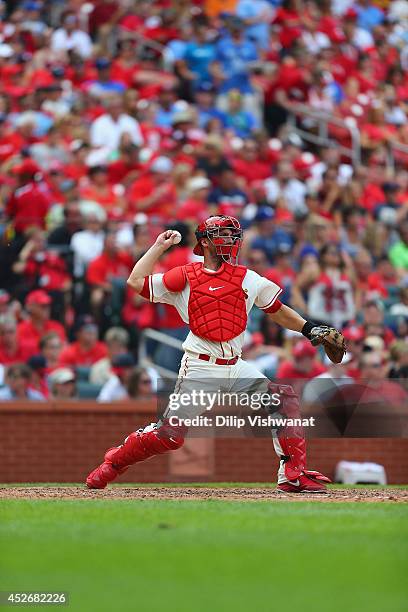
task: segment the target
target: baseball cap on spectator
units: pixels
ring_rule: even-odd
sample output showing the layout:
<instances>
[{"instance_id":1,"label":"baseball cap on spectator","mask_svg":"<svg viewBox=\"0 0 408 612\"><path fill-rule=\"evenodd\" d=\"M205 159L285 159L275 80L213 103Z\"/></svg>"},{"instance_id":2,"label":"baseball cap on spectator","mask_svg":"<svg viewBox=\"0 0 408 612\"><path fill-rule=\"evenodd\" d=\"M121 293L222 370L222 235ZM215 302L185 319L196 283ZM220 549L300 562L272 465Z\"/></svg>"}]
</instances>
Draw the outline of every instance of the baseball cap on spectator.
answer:
<instances>
[{"instance_id":1,"label":"baseball cap on spectator","mask_svg":"<svg viewBox=\"0 0 408 612\"><path fill-rule=\"evenodd\" d=\"M289 144L296 147L300 148L303 146L303 142L299 135L294 132L290 132L284 140L284 144Z\"/></svg>"},{"instance_id":2,"label":"baseball cap on spectator","mask_svg":"<svg viewBox=\"0 0 408 612\"><path fill-rule=\"evenodd\" d=\"M94 318L90 315L83 315L79 317L78 318L75 327L75 329L77 332L85 328L94 330L97 329L97 325Z\"/></svg>"},{"instance_id":3,"label":"baseball cap on spectator","mask_svg":"<svg viewBox=\"0 0 408 612\"><path fill-rule=\"evenodd\" d=\"M0 304L5 304L9 302L11 297L9 293L5 290L4 289L0 289Z\"/></svg>"},{"instance_id":4,"label":"baseball cap on spectator","mask_svg":"<svg viewBox=\"0 0 408 612\"><path fill-rule=\"evenodd\" d=\"M48 170L49 174L62 174L64 169L64 167L62 163L56 160L54 160L50 162Z\"/></svg>"},{"instance_id":5,"label":"baseball cap on spectator","mask_svg":"<svg viewBox=\"0 0 408 612\"><path fill-rule=\"evenodd\" d=\"M62 66L55 66L51 68L51 74L56 78L63 78L65 75L65 68Z\"/></svg>"},{"instance_id":6,"label":"baseball cap on spectator","mask_svg":"<svg viewBox=\"0 0 408 612\"><path fill-rule=\"evenodd\" d=\"M264 221L273 219L275 216L275 211L270 207L264 206L259 208L254 218L255 222L262 222Z\"/></svg>"},{"instance_id":7,"label":"baseball cap on spectator","mask_svg":"<svg viewBox=\"0 0 408 612\"><path fill-rule=\"evenodd\" d=\"M288 221L291 222L294 218L294 214L290 211L283 208L277 208L275 212L274 210L275 218L276 222L280 223Z\"/></svg>"},{"instance_id":8,"label":"baseball cap on spectator","mask_svg":"<svg viewBox=\"0 0 408 612\"><path fill-rule=\"evenodd\" d=\"M145 225L148 221L148 216L144 213L140 212L136 214L133 219L133 225Z\"/></svg>"},{"instance_id":9,"label":"baseball cap on spectator","mask_svg":"<svg viewBox=\"0 0 408 612\"><path fill-rule=\"evenodd\" d=\"M372 351L383 351L385 347L385 343L383 339L379 336L372 335L365 338L363 344L363 351L367 352Z\"/></svg>"},{"instance_id":10,"label":"baseball cap on spectator","mask_svg":"<svg viewBox=\"0 0 408 612\"><path fill-rule=\"evenodd\" d=\"M120 374L124 369L129 368L136 366L136 361L132 354L128 353L123 353L113 357L112 362L112 371L116 374Z\"/></svg>"},{"instance_id":11,"label":"baseball cap on spectator","mask_svg":"<svg viewBox=\"0 0 408 612\"><path fill-rule=\"evenodd\" d=\"M343 19L346 20L356 20L358 16L358 12L352 7L349 7L345 13L344 12Z\"/></svg>"},{"instance_id":12,"label":"baseball cap on spectator","mask_svg":"<svg viewBox=\"0 0 408 612\"><path fill-rule=\"evenodd\" d=\"M398 217L397 216L397 211L393 208L389 206L384 206L375 214L375 218L386 226L392 228L396 226Z\"/></svg>"},{"instance_id":13,"label":"baseball cap on spectator","mask_svg":"<svg viewBox=\"0 0 408 612\"><path fill-rule=\"evenodd\" d=\"M31 369L35 371L39 371L43 370L47 367L47 363L46 360L44 356L40 354L36 355L31 356L27 362L27 364Z\"/></svg>"},{"instance_id":14,"label":"baseball cap on spectator","mask_svg":"<svg viewBox=\"0 0 408 612\"><path fill-rule=\"evenodd\" d=\"M223 149L224 145L222 138L217 134L210 134L210 135L206 137L203 143L205 147L217 149L221 151Z\"/></svg>"},{"instance_id":15,"label":"baseball cap on spectator","mask_svg":"<svg viewBox=\"0 0 408 612\"><path fill-rule=\"evenodd\" d=\"M286 236L281 236L278 241L276 245L275 250L276 254L280 255L284 255L290 253L293 247L293 243L289 236L285 237Z\"/></svg>"},{"instance_id":16,"label":"baseball cap on spectator","mask_svg":"<svg viewBox=\"0 0 408 612\"><path fill-rule=\"evenodd\" d=\"M292 350L292 356L296 358L309 357L313 357L317 354L317 349L307 340L301 340L295 344Z\"/></svg>"},{"instance_id":17,"label":"baseball cap on spectator","mask_svg":"<svg viewBox=\"0 0 408 612\"><path fill-rule=\"evenodd\" d=\"M26 305L36 304L43 305L47 305L51 304L52 300L50 296L46 292L42 290L34 290L27 295L25 302Z\"/></svg>"},{"instance_id":18,"label":"baseball cap on spectator","mask_svg":"<svg viewBox=\"0 0 408 612\"><path fill-rule=\"evenodd\" d=\"M399 191L401 188L399 184L394 182L385 182L384 184L383 182L382 188L384 192L391 193Z\"/></svg>"},{"instance_id":19,"label":"baseball cap on spectator","mask_svg":"<svg viewBox=\"0 0 408 612\"><path fill-rule=\"evenodd\" d=\"M65 193L76 187L77 184L75 180L71 179L68 179L64 180L60 183L59 188L62 193Z\"/></svg>"},{"instance_id":20,"label":"baseball cap on spectator","mask_svg":"<svg viewBox=\"0 0 408 612\"><path fill-rule=\"evenodd\" d=\"M92 217L96 217L101 223L105 222L107 218L107 213L100 204L92 200L81 200L80 203L80 210L82 215L86 218Z\"/></svg>"},{"instance_id":21,"label":"baseball cap on spectator","mask_svg":"<svg viewBox=\"0 0 408 612\"><path fill-rule=\"evenodd\" d=\"M9 45L5 43L1 43L3 44L0 44L0 58L4 58L6 59L12 57L14 53L13 48Z\"/></svg>"},{"instance_id":22,"label":"baseball cap on spectator","mask_svg":"<svg viewBox=\"0 0 408 612\"><path fill-rule=\"evenodd\" d=\"M49 383L51 387L56 384L64 384L69 382L73 382L76 380L75 373L71 369L67 368L57 368L48 376Z\"/></svg>"},{"instance_id":23,"label":"baseball cap on spectator","mask_svg":"<svg viewBox=\"0 0 408 612\"><path fill-rule=\"evenodd\" d=\"M196 90L196 92L207 93L215 93L216 89L213 84L209 81L202 81L198 86Z\"/></svg>"},{"instance_id":24,"label":"baseball cap on spectator","mask_svg":"<svg viewBox=\"0 0 408 612\"><path fill-rule=\"evenodd\" d=\"M319 253L317 249L317 248L312 245L305 245L301 250L299 254L300 261L301 259L310 255L317 257L318 257Z\"/></svg>"},{"instance_id":25,"label":"baseball cap on spectator","mask_svg":"<svg viewBox=\"0 0 408 612\"><path fill-rule=\"evenodd\" d=\"M25 159L19 164L18 164L12 168L12 173L19 175L28 175L33 176L42 170L40 168L34 160L30 159Z\"/></svg>"},{"instance_id":26,"label":"baseball cap on spectator","mask_svg":"<svg viewBox=\"0 0 408 612\"><path fill-rule=\"evenodd\" d=\"M344 329L343 331L343 335L346 340L351 341L358 342L364 339L364 332L361 327L355 326L351 326L349 327Z\"/></svg>"},{"instance_id":27,"label":"baseball cap on spectator","mask_svg":"<svg viewBox=\"0 0 408 612\"><path fill-rule=\"evenodd\" d=\"M150 170L153 172L161 173L165 174L171 172L173 168L173 162L168 158L164 156L158 156L153 162L150 167Z\"/></svg>"},{"instance_id":28,"label":"baseball cap on spectator","mask_svg":"<svg viewBox=\"0 0 408 612\"><path fill-rule=\"evenodd\" d=\"M211 183L209 179L205 177L201 176L197 176L192 178L188 181L187 186L188 190L192 192L211 187Z\"/></svg>"},{"instance_id":29,"label":"baseball cap on spectator","mask_svg":"<svg viewBox=\"0 0 408 612\"><path fill-rule=\"evenodd\" d=\"M32 12L36 11L40 11L42 8L42 3L39 2L29 1L27 2L26 2L22 5L22 9L26 11Z\"/></svg>"},{"instance_id":30,"label":"baseball cap on spectator","mask_svg":"<svg viewBox=\"0 0 408 612\"><path fill-rule=\"evenodd\" d=\"M109 59L105 57L99 57L95 62L95 66L97 69L98 70L103 70L110 67L111 65L111 63Z\"/></svg>"},{"instance_id":31,"label":"baseball cap on spectator","mask_svg":"<svg viewBox=\"0 0 408 612\"><path fill-rule=\"evenodd\" d=\"M89 144L79 139L76 139L72 141L69 147L70 151L74 152L78 152L80 150L84 148L89 148Z\"/></svg>"},{"instance_id":32,"label":"baseball cap on spectator","mask_svg":"<svg viewBox=\"0 0 408 612\"><path fill-rule=\"evenodd\" d=\"M189 109L185 109L175 113L172 119L172 124L173 126L177 125L181 123L190 123L194 121L194 113Z\"/></svg>"}]
</instances>

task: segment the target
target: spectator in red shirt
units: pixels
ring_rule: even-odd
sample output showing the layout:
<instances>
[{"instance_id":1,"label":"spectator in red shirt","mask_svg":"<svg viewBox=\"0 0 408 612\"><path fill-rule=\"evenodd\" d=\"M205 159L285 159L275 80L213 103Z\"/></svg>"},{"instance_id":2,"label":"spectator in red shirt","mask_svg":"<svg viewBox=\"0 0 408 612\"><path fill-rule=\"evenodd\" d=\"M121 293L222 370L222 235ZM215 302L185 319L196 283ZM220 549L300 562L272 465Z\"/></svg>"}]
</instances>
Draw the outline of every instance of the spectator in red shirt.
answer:
<instances>
[{"instance_id":1,"label":"spectator in red shirt","mask_svg":"<svg viewBox=\"0 0 408 612\"><path fill-rule=\"evenodd\" d=\"M16 233L23 233L25 229L34 226L44 229L46 216L49 208L50 203L46 192L45 183L36 181L36 176L40 171L39 167L31 159L27 159L13 168L13 172L17 175L18 181L18 187L13 194L7 204L7 213L11 219Z\"/></svg>"},{"instance_id":2,"label":"spectator in red shirt","mask_svg":"<svg viewBox=\"0 0 408 612\"><path fill-rule=\"evenodd\" d=\"M136 180L130 188L128 193L129 211L134 213L142 211L154 216L165 218L171 215L174 211L177 196L175 186L171 176L173 165L172 161L168 157L160 156L155 159L150 167L150 171Z\"/></svg>"},{"instance_id":3,"label":"spectator in red shirt","mask_svg":"<svg viewBox=\"0 0 408 612\"><path fill-rule=\"evenodd\" d=\"M105 237L103 253L91 262L88 267L86 275L86 279L91 288L91 294L90 299L92 309L97 319L101 316L101 309L107 298L111 295L114 281L118 281L124 283L132 268L133 263L133 259L129 253L119 251L117 243L117 232L108 232Z\"/></svg>"},{"instance_id":4,"label":"spectator in red shirt","mask_svg":"<svg viewBox=\"0 0 408 612\"><path fill-rule=\"evenodd\" d=\"M88 172L89 182L81 188L80 194L83 199L94 201L101 205L104 209L108 211L114 208L122 210L125 208L125 202L119 191L123 191L123 187L110 185L108 181L108 167L103 165L98 165L90 168Z\"/></svg>"},{"instance_id":5,"label":"spectator in red shirt","mask_svg":"<svg viewBox=\"0 0 408 612\"><path fill-rule=\"evenodd\" d=\"M119 152L119 158L108 165L108 176L110 184L116 184L121 183L126 187L138 178L141 170L141 165L139 161L139 156L140 148L131 142L127 142L127 140L123 135L121 142Z\"/></svg>"},{"instance_id":6,"label":"spectator in red shirt","mask_svg":"<svg viewBox=\"0 0 408 612\"><path fill-rule=\"evenodd\" d=\"M243 144L237 155L232 161L232 165L235 172L241 177L245 179L247 186L251 186L256 181L261 181L266 179L271 176L271 165L267 159L260 158L258 145L255 140L250 139L246 139Z\"/></svg>"},{"instance_id":7,"label":"spectator in red shirt","mask_svg":"<svg viewBox=\"0 0 408 612\"><path fill-rule=\"evenodd\" d=\"M23 342L25 341L19 339L17 333L17 325L14 317L9 314L0 315L0 363L3 365L11 365L15 363L21 363L25 362L33 355L33 351Z\"/></svg>"},{"instance_id":8,"label":"spectator in red shirt","mask_svg":"<svg viewBox=\"0 0 408 612\"><path fill-rule=\"evenodd\" d=\"M29 318L23 321L18 324L18 336L21 341L29 345L30 351L34 354L39 352L41 338L47 333L55 331L64 343L66 339L66 335L64 327L57 321L50 319L51 302L51 298L44 290L35 290L28 294L25 303L26 308L29 314Z\"/></svg>"},{"instance_id":9,"label":"spectator in red shirt","mask_svg":"<svg viewBox=\"0 0 408 612\"><path fill-rule=\"evenodd\" d=\"M93 0L93 9L89 16L89 28L92 36L103 35L107 35L122 15L122 11L119 3L115 1L105 0Z\"/></svg>"},{"instance_id":10,"label":"spectator in red shirt","mask_svg":"<svg viewBox=\"0 0 408 612\"><path fill-rule=\"evenodd\" d=\"M98 341L98 328L93 318L88 315L82 318L78 323L76 341L70 344L64 348L60 356L60 366L70 367L74 369L78 366L90 367L96 362L103 358L107 355L107 348L104 342Z\"/></svg>"},{"instance_id":11,"label":"spectator in red shirt","mask_svg":"<svg viewBox=\"0 0 408 612\"><path fill-rule=\"evenodd\" d=\"M14 155L17 154L23 145L23 139L19 133L14 130L10 130L10 128L7 122L7 114L0 112L0 162L2 163Z\"/></svg>"},{"instance_id":12,"label":"spectator in red shirt","mask_svg":"<svg viewBox=\"0 0 408 612\"><path fill-rule=\"evenodd\" d=\"M277 379L289 379L287 384L291 384L296 387L299 386L299 379L310 379L320 375L326 370L324 366L316 360L317 354L317 349L310 344L307 340L300 340L293 347L291 360L283 361L280 365L277 371ZM294 379L292 382L290 379Z\"/></svg>"},{"instance_id":13,"label":"spectator in red shirt","mask_svg":"<svg viewBox=\"0 0 408 612\"><path fill-rule=\"evenodd\" d=\"M52 291L59 294L69 290L72 284L64 260L54 251L48 250L46 244L46 234L40 229L34 229L30 238L21 251L18 260L13 266L13 272L23 276L29 287L34 288L38 286L47 291Z\"/></svg>"}]
</instances>

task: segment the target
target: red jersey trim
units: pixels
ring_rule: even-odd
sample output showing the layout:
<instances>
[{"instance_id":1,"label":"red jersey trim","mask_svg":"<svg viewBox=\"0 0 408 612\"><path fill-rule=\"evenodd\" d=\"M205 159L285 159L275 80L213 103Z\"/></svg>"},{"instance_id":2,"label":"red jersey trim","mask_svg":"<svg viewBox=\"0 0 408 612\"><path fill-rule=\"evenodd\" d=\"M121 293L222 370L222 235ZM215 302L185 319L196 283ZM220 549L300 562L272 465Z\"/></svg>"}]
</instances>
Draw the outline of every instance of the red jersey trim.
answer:
<instances>
[{"instance_id":1,"label":"red jersey trim","mask_svg":"<svg viewBox=\"0 0 408 612\"><path fill-rule=\"evenodd\" d=\"M142 289L140 293L140 295L146 299L150 300L151 299L150 284L150 276L144 278L144 284Z\"/></svg>"}]
</instances>

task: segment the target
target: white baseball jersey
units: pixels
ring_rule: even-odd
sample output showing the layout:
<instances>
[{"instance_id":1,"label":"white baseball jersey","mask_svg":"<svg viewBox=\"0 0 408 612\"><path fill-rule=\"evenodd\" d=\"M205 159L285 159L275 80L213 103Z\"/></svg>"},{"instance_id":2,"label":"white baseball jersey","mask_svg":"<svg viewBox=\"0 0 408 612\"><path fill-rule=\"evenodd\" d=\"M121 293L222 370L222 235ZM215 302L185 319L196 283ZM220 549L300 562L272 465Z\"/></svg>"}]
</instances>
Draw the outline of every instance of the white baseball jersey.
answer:
<instances>
[{"instance_id":1,"label":"white baseball jersey","mask_svg":"<svg viewBox=\"0 0 408 612\"><path fill-rule=\"evenodd\" d=\"M246 303L246 310L248 314L254 304L262 310L269 309L276 301L282 290L278 285L251 270L247 270L242 283L243 289L247 296ZM214 342L198 336L191 331L183 344L183 350L199 354L204 353L216 358L229 359L241 355L245 332L228 341L220 342ZM166 303L174 306L185 323L189 324L188 308L190 289L188 281L181 292L170 292L163 282L163 274L154 274L149 277L149 300L156 303ZM217 281L212 289L217 292ZM212 272L206 268L206 272Z\"/></svg>"}]
</instances>

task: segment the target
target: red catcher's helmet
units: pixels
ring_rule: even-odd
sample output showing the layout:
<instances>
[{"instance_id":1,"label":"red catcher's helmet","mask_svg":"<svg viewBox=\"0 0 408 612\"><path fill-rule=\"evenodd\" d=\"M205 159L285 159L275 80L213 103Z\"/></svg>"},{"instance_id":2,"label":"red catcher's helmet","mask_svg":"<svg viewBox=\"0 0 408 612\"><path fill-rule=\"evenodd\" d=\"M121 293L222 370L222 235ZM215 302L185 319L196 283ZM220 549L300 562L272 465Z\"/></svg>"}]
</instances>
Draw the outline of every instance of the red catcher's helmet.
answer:
<instances>
[{"instance_id":1,"label":"red catcher's helmet","mask_svg":"<svg viewBox=\"0 0 408 612\"><path fill-rule=\"evenodd\" d=\"M242 243L243 233L239 222L235 217L220 215L210 217L200 224L197 228L195 232L197 243L193 250L194 254L203 256L204 254L202 246L200 242L201 238L206 238L215 246L217 254L225 261L236 265L239 253ZM226 229L231 230L231 235L222 235L221 231Z\"/></svg>"}]
</instances>

